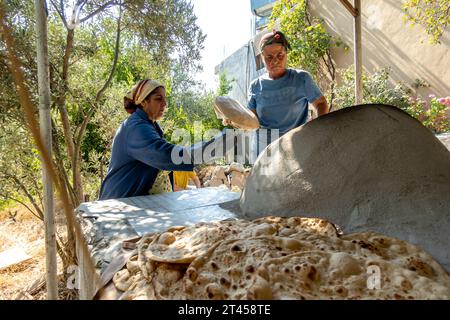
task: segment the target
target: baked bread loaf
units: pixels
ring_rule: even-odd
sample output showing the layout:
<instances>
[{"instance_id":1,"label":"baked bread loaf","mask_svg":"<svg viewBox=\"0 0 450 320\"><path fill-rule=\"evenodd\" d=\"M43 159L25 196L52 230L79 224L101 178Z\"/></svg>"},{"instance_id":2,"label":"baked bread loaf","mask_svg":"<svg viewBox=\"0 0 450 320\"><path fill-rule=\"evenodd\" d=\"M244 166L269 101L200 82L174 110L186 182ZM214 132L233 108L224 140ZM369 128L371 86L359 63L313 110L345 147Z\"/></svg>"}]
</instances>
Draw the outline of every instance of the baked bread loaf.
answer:
<instances>
[{"instance_id":1,"label":"baked bread loaf","mask_svg":"<svg viewBox=\"0 0 450 320\"><path fill-rule=\"evenodd\" d=\"M221 119L230 121L233 126L240 129L250 130L251 129L256 129L260 127L259 121L256 115L251 111L247 108L243 106L237 101L227 96L219 96L215 98L214 107L215 112L218 118Z\"/></svg>"}]
</instances>

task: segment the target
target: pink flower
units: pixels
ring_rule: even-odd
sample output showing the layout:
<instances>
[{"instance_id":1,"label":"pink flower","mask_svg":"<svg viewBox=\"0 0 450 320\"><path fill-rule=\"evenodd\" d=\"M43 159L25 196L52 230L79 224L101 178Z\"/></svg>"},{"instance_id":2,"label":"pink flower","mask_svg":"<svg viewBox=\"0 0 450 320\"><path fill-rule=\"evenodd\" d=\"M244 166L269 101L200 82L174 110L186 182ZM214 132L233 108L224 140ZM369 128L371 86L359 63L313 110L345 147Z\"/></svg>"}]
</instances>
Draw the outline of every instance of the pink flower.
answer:
<instances>
[{"instance_id":1,"label":"pink flower","mask_svg":"<svg viewBox=\"0 0 450 320\"><path fill-rule=\"evenodd\" d=\"M446 98L440 98L439 97L438 102L443 105L446 104Z\"/></svg>"},{"instance_id":2,"label":"pink flower","mask_svg":"<svg viewBox=\"0 0 450 320\"><path fill-rule=\"evenodd\" d=\"M429 97L431 99L436 98L436 95L434 94L430 94Z\"/></svg>"}]
</instances>

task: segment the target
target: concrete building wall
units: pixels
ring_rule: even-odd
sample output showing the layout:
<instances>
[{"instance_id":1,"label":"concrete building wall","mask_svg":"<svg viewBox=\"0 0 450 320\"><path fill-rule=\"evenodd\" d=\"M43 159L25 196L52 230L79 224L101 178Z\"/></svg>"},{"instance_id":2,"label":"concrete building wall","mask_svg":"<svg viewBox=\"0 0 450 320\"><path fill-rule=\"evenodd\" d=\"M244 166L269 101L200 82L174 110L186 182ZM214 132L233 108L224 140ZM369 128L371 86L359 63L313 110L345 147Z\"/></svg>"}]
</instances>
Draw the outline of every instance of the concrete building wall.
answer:
<instances>
[{"instance_id":1,"label":"concrete building wall","mask_svg":"<svg viewBox=\"0 0 450 320\"><path fill-rule=\"evenodd\" d=\"M361 0L362 10L362 47L363 67L366 72L371 73L380 68L392 67L391 75L394 81L402 81L410 86L417 79L424 80L430 84L429 88L420 89L419 93L423 95L434 94L444 97L450 95L450 72L448 72L450 65L450 30L446 31L440 45L430 45L425 30L422 26L411 26L404 22L404 14L401 8L402 1L396 0ZM353 64L353 18L340 2L335 0L310 0L312 14L323 18L330 34L341 37L351 49L345 53L343 49L334 49L332 54L338 68L345 68Z\"/></svg>"},{"instance_id":2,"label":"concrete building wall","mask_svg":"<svg viewBox=\"0 0 450 320\"><path fill-rule=\"evenodd\" d=\"M221 64L216 67L216 75L225 72L228 80L234 80L232 84L232 88L228 95L238 101L245 106L247 105L247 98L249 83L263 73L264 69L257 71L256 66L255 55L253 46L250 42L236 51L224 60Z\"/></svg>"}]
</instances>

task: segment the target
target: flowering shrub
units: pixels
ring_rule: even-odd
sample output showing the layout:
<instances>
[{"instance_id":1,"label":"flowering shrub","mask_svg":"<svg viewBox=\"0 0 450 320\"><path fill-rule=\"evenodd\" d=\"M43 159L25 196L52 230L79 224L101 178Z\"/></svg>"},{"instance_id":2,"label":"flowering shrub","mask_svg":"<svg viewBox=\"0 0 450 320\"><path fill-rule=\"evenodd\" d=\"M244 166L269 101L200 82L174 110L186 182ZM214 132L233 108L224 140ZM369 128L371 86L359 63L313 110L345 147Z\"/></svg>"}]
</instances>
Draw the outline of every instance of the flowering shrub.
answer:
<instances>
[{"instance_id":1,"label":"flowering shrub","mask_svg":"<svg viewBox=\"0 0 450 320\"><path fill-rule=\"evenodd\" d=\"M439 98L433 97L430 102L429 110L426 110L426 115L427 119L424 121L424 125L437 132L450 132L450 97L448 96L445 98Z\"/></svg>"},{"instance_id":2,"label":"flowering shrub","mask_svg":"<svg viewBox=\"0 0 450 320\"><path fill-rule=\"evenodd\" d=\"M392 105L400 108L404 110L410 105L408 98L412 91L400 82L394 86L391 85L389 73L391 68L383 68L372 74L363 73L362 77L363 85L363 103L376 103ZM355 105L354 86L355 80L353 66L352 66L347 69L338 71L342 80L341 85L335 86L334 95L334 101L333 108L339 109Z\"/></svg>"},{"instance_id":3,"label":"flowering shrub","mask_svg":"<svg viewBox=\"0 0 450 320\"><path fill-rule=\"evenodd\" d=\"M429 95L430 100L426 101L419 97L409 99L410 104L405 111L415 118L422 122L428 128L437 133L446 132L450 132L450 97L438 98L434 95Z\"/></svg>"},{"instance_id":4,"label":"flowering shrub","mask_svg":"<svg viewBox=\"0 0 450 320\"><path fill-rule=\"evenodd\" d=\"M412 91L403 84L398 83L393 86L389 80L390 68L384 68L370 75L363 74L363 103L381 103L395 106L403 110L418 120L425 126L436 133L446 132L450 132L450 96L437 98L435 95L430 95L426 100L419 96L412 96ZM334 107L337 109L344 108L355 104L354 95L354 77L353 66L340 73L342 80L340 85L335 87ZM424 86L422 83L418 86Z\"/></svg>"},{"instance_id":5,"label":"flowering shrub","mask_svg":"<svg viewBox=\"0 0 450 320\"><path fill-rule=\"evenodd\" d=\"M427 108L428 103L420 97L411 97L408 99L409 105L403 110L405 111L413 117L417 119L421 122L423 123L427 119L426 112L425 112Z\"/></svg>"}]
</instances>

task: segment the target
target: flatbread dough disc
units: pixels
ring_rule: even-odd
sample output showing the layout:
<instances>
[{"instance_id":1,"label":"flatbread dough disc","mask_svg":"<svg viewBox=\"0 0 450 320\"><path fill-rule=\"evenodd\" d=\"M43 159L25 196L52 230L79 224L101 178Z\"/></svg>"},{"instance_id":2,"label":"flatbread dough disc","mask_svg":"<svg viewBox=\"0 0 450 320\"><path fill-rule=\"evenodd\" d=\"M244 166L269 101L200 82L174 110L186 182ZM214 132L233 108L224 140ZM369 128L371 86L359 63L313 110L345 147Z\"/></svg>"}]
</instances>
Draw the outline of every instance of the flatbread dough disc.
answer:
<instances>
[{"instance_id":1,"label":"flatbread dough disc","mask_svg":"<svg viewBox=\"0 0 450 320\"><path fill-rule=\"evenodd\" d=\"M237 101L227 96L219 96L215 98L214 109L218 118L230 120L234 126L240 129L250 130L251 129L256 129L260 127L259 121L255 114L247 108L243 106Z\"/></svg>"}]
</instances>

